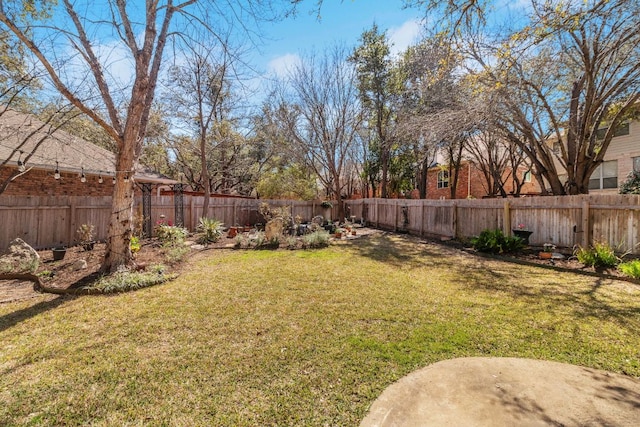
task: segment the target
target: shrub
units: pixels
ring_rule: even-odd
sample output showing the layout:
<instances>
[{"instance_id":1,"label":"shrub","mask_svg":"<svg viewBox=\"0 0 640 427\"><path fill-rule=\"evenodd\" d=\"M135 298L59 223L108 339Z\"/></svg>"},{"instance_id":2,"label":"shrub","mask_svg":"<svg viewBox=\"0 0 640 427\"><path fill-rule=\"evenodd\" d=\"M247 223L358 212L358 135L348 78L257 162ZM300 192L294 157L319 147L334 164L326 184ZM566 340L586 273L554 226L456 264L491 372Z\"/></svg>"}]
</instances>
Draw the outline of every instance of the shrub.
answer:
<instances>
[{"instance_id":1,"label":"shrub","mask_svg":"<svg viewBox=\"0 0 640 427\"><path fill-rule=\"evenodd\" d=\"M140 251L141 247L140 241L138 237L136 236L132 236L130 240L130 249L133 254L134 254Z\"/></svg>"},{"instance_id":2,"label":"shrub","mask_svg":"<svg viewBox=\"0 0 640 427\"><path fill-rule=\"evenodd\" d=\"M155 265L150 267L148 271L143 272L129 271L120 271L112 275L101 277L98 281L91 285L84 288L84 289L97 291L101 293L110 293L123 292L142 288L162 283L175 278L175 275L164 275L165 267L161 265Z\"/></svg>"},{"instance_id":3,"label":"shrub","mask_svg":"<svg viewBox=\"0 0 640 427\"><path fill-rule=\"evenodd\" d=\"M163 244L163 252L165 256L166 261L170 264L176 264L182 261L186 255L186 254L190 252L190 248L184 244L184 240L179 242L167 242Z\"/></svg>"},{"instance_id":4,"label":"shrub","mask_svg":"<svg viewBox=\"0 0 640 427\"><path fill-rule=\"evenodd\" d=\"M283 219L283 223L286 227L291 223L292 219L290 210L290 206L285 206L274 208L270 207L269 203L263 202L259 208L259 213L262 215L266 222L278 217Z\"/></svg>"},{"instance_id":5,"label":"shrub","mask_svg":"<svg viewBox=\"0 0 640 427\"><path fill-rule=\"evenodd\" d=\"M519 237L505 236L500 229L492 230L487 229L482 231L480 235L471 239L471 243L475 249L481 252L493 253L494 254L515 252L522 249L525 243Z\"/></svg>"},{"instance_id":6,"label":"shrub","mask_svg":"<svg viewBox=\"0 0 640 427\"><path fill-rule=\"evenodd\" d=\"M618 269L625 275L636 279L640 279L640 260L634 260L625 262L618 265Z\"/></svg>"},{"instance_id":7,"label":"shrub","mask_svg":"<svg viewBox=\"0 0 640 427\"><path fill-rule=\"evenodd\" d=\"M217 220L209 218L203 217L199 219L199 224L196 231L203 233L198 239L198 243L204 244L217 242L221 238L223 234L223 223Z\"/></svg>"},{"instance_id":8,"label":"shrub","mask_svg":"<svg viewBox=\"0 0 640 427\"><path fill-rule=\"evenodd\" d=\"M249 247L249 239L247 235L240 233L242 234L237 234L234 239L234 248L239 249L245 249Z\"/></svg>"},{"instance_id":9,"label":"shrub","mask_svg":"<svg viewBox=\"0 0 640 427\"><path fill-rule=\"evenodd\" d=\"M294 236L288 236L286 239L286 247L289 249L296 249L298 245L298 239Z\"/></svg>"},{"instance_id":10,"label":"shrub","mask_svg":"<svg viewBox=\"0 0 640 427\"><path fill-rule=\"evenodd\" d=\"M577 249L575 255L579 261L586 266L597 267L614 267L619 263L620 259L615 254L614 250L608 244L604 243L595 242L592 247L586 248L581 247Z\"/></svg>"},{"instance_id":11,"label":"shrub","mask_svg":"<svg viewBox=\"0 0 640 427\"><path fill-rule=\"evenodd\" d=\"M175 243L184 241L188 235L188 230L182 227L168 225L166 224L160 224L156 227L155 232L157 239L163 243L171 242Z\"/></svg>"},{"instance_id":12,"label":"shrub","mask_svg":"<svg viewBox=\"0 0 640 427\"><path fill-rule=\"evenodd\" d=\"M94 234L94 224L82 224L76 231L80 243L85 244L89 243L93 240Z\"/></svg>"},{"instance_id":13,"label":"shrub","mask_svg":"<svg viewBox=\"0 0 640 427\"><path fill-rule=\"evenodd\" d=\"M327 231L319 229L311 233L304 235L302 239L304 248L314 248L325 247L329 245L330 235Z\"/></svg>"}]
</instances>

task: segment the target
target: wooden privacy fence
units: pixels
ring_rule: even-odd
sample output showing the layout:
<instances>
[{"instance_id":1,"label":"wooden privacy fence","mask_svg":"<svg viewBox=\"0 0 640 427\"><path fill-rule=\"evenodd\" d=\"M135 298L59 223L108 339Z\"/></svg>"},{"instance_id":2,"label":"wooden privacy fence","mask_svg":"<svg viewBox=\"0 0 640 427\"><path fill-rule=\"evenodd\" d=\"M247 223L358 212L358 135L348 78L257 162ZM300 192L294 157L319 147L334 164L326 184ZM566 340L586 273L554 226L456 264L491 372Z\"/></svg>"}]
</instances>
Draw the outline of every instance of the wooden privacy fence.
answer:
<instances>
[{"instance_id":1,"label":"wooden privacy fence","mask_svg":"<svg viewBox=\"0 0 640 427\"><path fill-rule=\"evenodd\" d=\"M7 247L8 243L18 236L35 248L41 249L59 246L70 246L77 243L76 231L81 224L93 224L95 229L95 239L106 240L111 208L111 197L69 196L0 196L0 250ZM207 216L222 221L226 226L252 224L265 221L258 212L260 204L266 201L272 207L289 206L293 216L300 216L305 222L317 215L326 215L325 211L318 202L309 202L274 200L264 200L233 198L211 198ZM176 210L173 196L151 196L151 222L153 226L162 220L176 225ZM203 207L204 197L184 195L182 209L185 227L192 231L197 227L199 218L203 216ZM142 217L142 196L135 199L134 212L138 218ZM333 207L333 212L337 212L337 208Z\"/></svg>"},{"instance_id":2,"label":"wooden privacy fence","mask_svg":"<svg viewBox=\"0 0 640 427\"><path fill-rule=\"evenodd\" d=\"M552 243L560 247L587 246L595 242L606 242L620 252L629 251L640 254L640 234L638 226L640 219L640 196L634 195L594 195L537 197L498 199L446 200L366 199L346 201L349 214L366 220L367 224L379 228L410 233L422 236L426 235L456 238L469 238L478 234L485 229L501 229L511 236L512 230L520 226L533 232L529 239L531 244L541 246L545 243Z\"/></svg>"},{"instance_id":3,"label":"wooden privacy fence","mask_svg":"<svg viewBox=\"0 0 640 427\"><path fill-rule=\"evenodd\" d=\"M640 253L640 196L626 195L584 195L570 196L469 200L432 200L376 199L346 200L344 213L375 227L419 235L442 236L454 238L468 238L479 234L482 230L499 228L508 233L520 224L532 232L530 244L541 245L548 242L563 247L571 247L577 244L585 246L595 241L605 242L621 251ZM35 248L44 248L76 244L76 229L82 224L89 223L95 226L96 240L106 239L112 197L98 197L0 196L0 248L4 248L14 237L20 237ZM293 216L299 216L306 222L318 214L336 219L337 209L336 203L329 214L318 202L310 202L229 198L211 198L207 216L222 221L226 226L252 224L264 221L257 211L261 203L266 202L272 207L289 206ZM155 224L162 219L176 224L174 198L170 196L151 196L151 223ZM184 226L193 231L197 227L199 218L203 216L203 196L184 195L183 202ZM139 217L142 213L142 198L138 197L134 209Z\"/></svg>"}]
</instances>

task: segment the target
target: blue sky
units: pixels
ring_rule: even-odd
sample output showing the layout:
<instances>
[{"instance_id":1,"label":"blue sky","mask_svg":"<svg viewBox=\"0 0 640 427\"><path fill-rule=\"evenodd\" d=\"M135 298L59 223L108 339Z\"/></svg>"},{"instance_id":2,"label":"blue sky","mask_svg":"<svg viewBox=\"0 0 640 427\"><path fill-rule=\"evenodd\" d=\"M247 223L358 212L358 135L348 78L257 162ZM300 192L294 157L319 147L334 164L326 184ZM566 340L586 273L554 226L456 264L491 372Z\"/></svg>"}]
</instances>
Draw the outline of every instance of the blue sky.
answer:
<instances>
[{"instance_id":1,"label":"blue sky","mask_svg":"<svg viewBox=\"0 0 640 427\"><path fill-rule=\"evenodd\" d=\"M403 50L415 40L420 31L420 23L423 12L418 9L402 9L402 0L324 0L320 14L320 20L311 10L316 2L309 0L300 4L300 10L297 16L272 24L265 24L263 28L266 34L261 50L262 55L254 60L256 67L269 73L282 74L288 65L313 49L320 51L324 48L336 43L343 43L347 46L356 46L363 30L369 29L375 21L381 30L387 30L389 38L394 44L394 53Z\"/></svg>"}]
</instances>

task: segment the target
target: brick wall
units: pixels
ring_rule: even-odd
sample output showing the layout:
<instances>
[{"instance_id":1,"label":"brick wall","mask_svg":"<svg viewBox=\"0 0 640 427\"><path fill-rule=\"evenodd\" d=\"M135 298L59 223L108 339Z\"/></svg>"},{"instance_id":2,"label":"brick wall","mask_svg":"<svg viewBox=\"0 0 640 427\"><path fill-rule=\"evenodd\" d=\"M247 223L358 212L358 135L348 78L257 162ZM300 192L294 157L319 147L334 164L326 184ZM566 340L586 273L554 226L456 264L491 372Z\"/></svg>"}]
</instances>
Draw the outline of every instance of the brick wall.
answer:
<instances>
[{"instance_id":1,"label":"brick wall","mask_svg":"<svg viewBox=\"0 0 640 427\"><path fill-rule=\"evenodd\" d=\"M458 182L456 190L456 199L473 198L482 198L488 195L487 184L483 174L473 163L466 163L461 166L458 177ZM439 168L433 168L428 172L427 195L427 199L450 199L450 187L438 188L438 178ZM524 184L521 190L521 195L539 195L540 189L532 175L532 181ZM512 180L508 178L505 184L505 189L509 195L513 191ZM518 171L518 177L522 179L523 174L526 170L523 169ZM451 173L450 175L449 184L451 184L453 178Z\"/></svg>"},{"instance_id":2,"label":"brick wall","mask_svg":"<svg viewBox=\"0 0 640 427\"><path fill-rule=\"evenodd\" d=\"M20 176L11 182L3 194L6 195L24 195L73 196L111 196L113 191L112 177L105 176L103 183L99 183L96 175L85 174L87 181L83 183L77 173L61 173L61 179L58 180L54 179L53 171L49 171L37 169L33 169L25 174ZM15 169L7 167L3 167L0 171L0 180L4 181Z\"/></svg>"},{"instance_id":3,"label":"brick wall","mask_svg":"<svg viewBox=\"0 0 640 427\"><path fill-rule=\"evenodd\" d=\"M484 185L484 179L481 173L473 164L468 163L461 166L458 176L458 181L456 191L456 199L463 199L468 197L479 198L486 196L487 191ZM438 188L438 178L439 168L434 168L428 171L427 190L427 199L451 199L450 187ZM453 174L450 174L449 181L449 186L453 181Z\"/></svg>"}]
</instances>

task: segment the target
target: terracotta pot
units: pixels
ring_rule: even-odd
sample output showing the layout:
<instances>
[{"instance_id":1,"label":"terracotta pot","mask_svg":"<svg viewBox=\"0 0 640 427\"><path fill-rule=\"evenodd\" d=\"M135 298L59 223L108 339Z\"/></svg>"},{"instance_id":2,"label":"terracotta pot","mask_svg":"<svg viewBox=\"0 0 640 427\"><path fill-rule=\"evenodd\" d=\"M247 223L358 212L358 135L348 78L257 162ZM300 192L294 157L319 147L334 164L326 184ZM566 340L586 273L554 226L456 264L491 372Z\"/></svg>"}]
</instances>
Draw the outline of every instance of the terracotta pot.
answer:
<instances>
[{"instance_id":1,"label":"terracotta pot","mask_svg":"<svg viewBox=\"0 0 640 427\"><path fill-rule=\"evenodd\" d=\"M550 252L540 252L539 254L539 258L544 259L551 259L552 257L552 253Z\"/></svg>"},{"instance_id":2,"label":"terracotta pot","mask_svg":"<svg viewBox=\"0 0 640 427\"><path fill-rule=\"evenodd\" d=\"M342 233L340 232L336 232L334 235L335 238L340 239L342 238Z\"/></svg>"}]
</instances>

